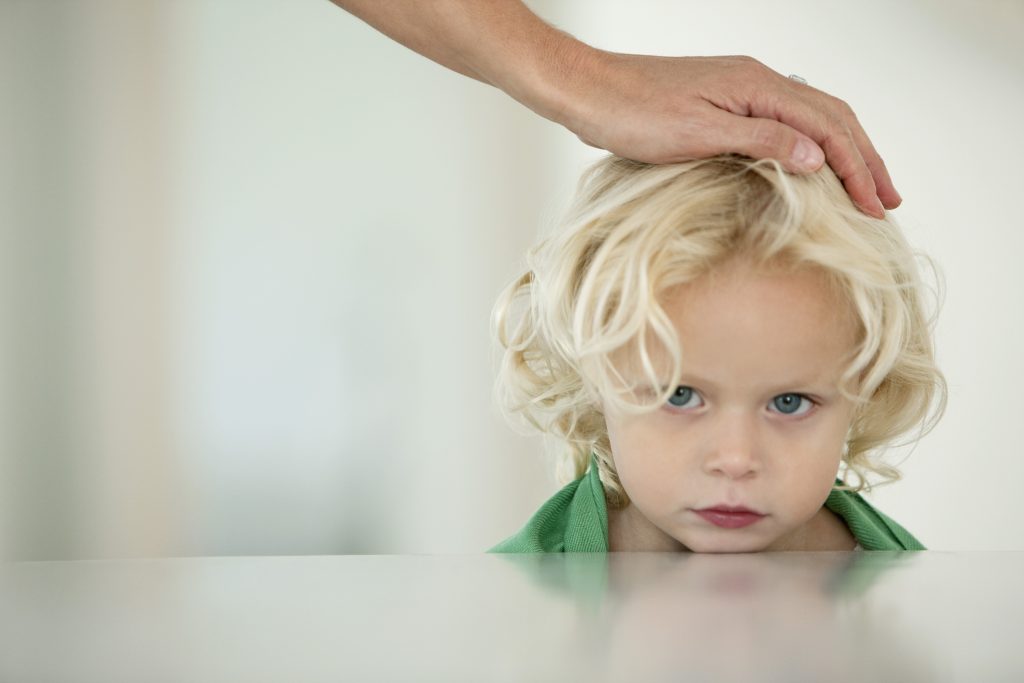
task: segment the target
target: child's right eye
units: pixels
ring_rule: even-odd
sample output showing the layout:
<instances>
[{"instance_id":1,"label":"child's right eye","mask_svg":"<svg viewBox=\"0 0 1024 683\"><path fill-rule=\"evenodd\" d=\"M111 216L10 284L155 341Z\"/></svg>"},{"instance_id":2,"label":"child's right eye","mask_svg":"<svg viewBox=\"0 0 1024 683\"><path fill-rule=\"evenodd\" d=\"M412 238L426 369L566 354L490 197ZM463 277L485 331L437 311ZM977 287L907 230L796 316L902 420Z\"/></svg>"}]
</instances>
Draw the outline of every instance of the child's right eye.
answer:
<instances>
[{"instance_id":1,"label":"child's right eye","mask_svg":"<svg viewBox=\"0 0 1024 683\"><path fill-rule=\"evenodd\" d=\"M674 407L681 408L692 408L699 407L702 403L699 396L691 387L678 386L675 391L668 399L668 403Z\"/></svg>"}]
</instances>

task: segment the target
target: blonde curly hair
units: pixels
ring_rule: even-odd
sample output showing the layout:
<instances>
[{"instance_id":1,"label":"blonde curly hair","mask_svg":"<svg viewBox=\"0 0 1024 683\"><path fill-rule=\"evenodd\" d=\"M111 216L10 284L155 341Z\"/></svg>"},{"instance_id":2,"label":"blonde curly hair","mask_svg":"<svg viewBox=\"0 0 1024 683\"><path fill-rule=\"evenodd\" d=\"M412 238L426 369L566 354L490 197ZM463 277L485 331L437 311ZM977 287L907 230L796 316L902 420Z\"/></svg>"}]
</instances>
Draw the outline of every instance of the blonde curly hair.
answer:
<instances>
[{"instance_id":1,"label":"blonde curly hair","mask_svg":"<svg viewBox=\"0 0 1024 683\"><path fill-rule=\"evenodd\" d=\"M945 409L947 385L934 360L931 330L934 320L925 314L924 295L927 290L916 265L920 258L940 280L932 260L911 250L893 219L871 219L855 208L835 174L826 166L816 173L793 177L775 161L729 155L657 167L608 155L588 169L581 178L574 201L559 230L529 251L526 271L505 287L494 308L491 328L504 350L496 384L498 401L507 417L523 416L528 424L563 443L561 479L580 478L595 455L609 505L618 509L629 501L618 479L601 405L603 400L627 411L657 410L673 391L681 373L681 352L675 330L659 301L670 288L692 281L733 257L744 256L756 267L818 267L849 304L859 327L857 349L842 378L840 389L856 406L843 457L845 478L855 474L857 485L843 487L857 491L900 478L897 469L880 461L883 449L918 427L913 443L933 427ZM618 370L625 361L641 369L656 399L638 404ZM667 386L658 379L650 355L651 344L658 345L672 361L672 381ZM877 475L881 482L869 482L868 475Z\"/></svg>"}]
</instances>

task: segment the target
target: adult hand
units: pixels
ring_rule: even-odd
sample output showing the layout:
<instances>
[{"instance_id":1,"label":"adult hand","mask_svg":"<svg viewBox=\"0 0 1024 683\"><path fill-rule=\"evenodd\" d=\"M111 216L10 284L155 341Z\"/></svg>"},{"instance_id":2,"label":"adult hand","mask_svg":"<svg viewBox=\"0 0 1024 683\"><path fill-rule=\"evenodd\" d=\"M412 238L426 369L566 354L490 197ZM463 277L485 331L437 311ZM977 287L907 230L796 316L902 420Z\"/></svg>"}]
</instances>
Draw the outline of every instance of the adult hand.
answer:
<instances>
[{"instance_id":1,"label":"adult hand","mask_svg":"<svg viewBox=\"0 0 1024 683\"><path fill-rule=\"evenodd\" d=\"M783 76L750 57L658 57L604 52L576 43L586 54L572 59L574 73L566 75L571 85L560 111L561 122L586 143L638 161L666 163L733 152L756 158L776 158L790 172L816 171L826 160L844 185L854 202L865 212L878 217L902 203L883 162L847 103L812 87Z\"/></svg>"},{"instance_id":2,"label":"adult hand","mask_svg":"<svg viewBox=\"0 0 1024 683\"><path fill-rule=\"evenodd\" d=\"M595 49L544 23L519 0L331 0L411 49L464 75L498 87L539 114L565 126L586 143L638 161L664 163L734 152L757 158L776 158L791 172L811 172L827 161L842 181L853 201L867 213L882 217L886 208L894 208L902 202L881 159L846 102L781 75L749 57L661 57L613 53Z\"/></svg>"}]
</instances>

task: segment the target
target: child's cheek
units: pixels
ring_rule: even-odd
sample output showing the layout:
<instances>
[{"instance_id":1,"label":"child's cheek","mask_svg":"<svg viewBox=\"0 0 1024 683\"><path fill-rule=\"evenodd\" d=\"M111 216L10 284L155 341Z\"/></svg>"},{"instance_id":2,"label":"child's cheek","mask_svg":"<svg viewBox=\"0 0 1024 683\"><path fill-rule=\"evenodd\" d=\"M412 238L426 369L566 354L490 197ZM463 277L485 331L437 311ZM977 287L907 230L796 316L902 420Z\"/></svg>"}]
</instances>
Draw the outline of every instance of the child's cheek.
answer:
<instances>
[{"instance_id":1,"label":"child's cheek","mask_svg":"<svg viewBox=\"0 0 1024 683\"><path fill-rule=\"evenodd\" d=\"M613 456L620 481L631 499L657 500L671 495L673 481L677 481L682 473L677 471L682 463L678 450L681 445L666 432L657 412L649 415L633 416L618 420L609 420L608 429Z\"/></svg>"}]
</instances>

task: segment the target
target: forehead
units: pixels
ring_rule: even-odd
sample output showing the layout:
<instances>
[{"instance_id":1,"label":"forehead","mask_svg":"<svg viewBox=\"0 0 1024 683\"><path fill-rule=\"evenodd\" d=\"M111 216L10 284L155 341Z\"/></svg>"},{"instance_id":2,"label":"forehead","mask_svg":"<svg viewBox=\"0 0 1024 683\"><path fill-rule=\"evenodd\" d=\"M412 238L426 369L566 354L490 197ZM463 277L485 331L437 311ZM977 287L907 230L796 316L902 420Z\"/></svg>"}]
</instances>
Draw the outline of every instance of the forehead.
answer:
<instances>
[{"instance_id":1,"label":"forehead","mask_svg":"<svg viewBox=\"0 0 1024 683\"><path fill-rule=\"evenodd\" d=\"M855 346L858 327L851 306L820 269L757 269L743 261L734 261L724 265L690 283L669 290L661 302L676 331L682 346L684 371L726 382L757 383L836 380L850 358Z\"/></svg>"}]
</instances>

